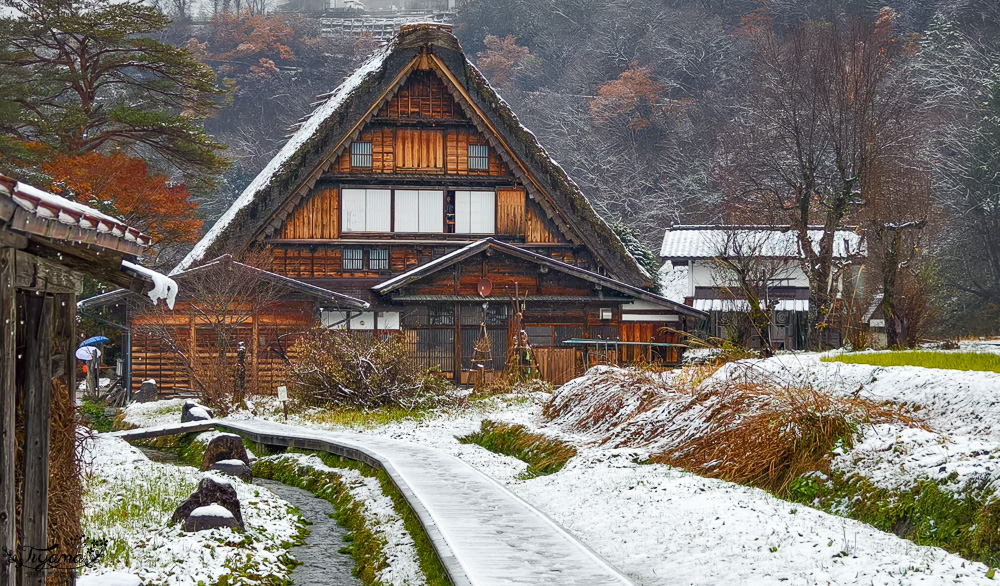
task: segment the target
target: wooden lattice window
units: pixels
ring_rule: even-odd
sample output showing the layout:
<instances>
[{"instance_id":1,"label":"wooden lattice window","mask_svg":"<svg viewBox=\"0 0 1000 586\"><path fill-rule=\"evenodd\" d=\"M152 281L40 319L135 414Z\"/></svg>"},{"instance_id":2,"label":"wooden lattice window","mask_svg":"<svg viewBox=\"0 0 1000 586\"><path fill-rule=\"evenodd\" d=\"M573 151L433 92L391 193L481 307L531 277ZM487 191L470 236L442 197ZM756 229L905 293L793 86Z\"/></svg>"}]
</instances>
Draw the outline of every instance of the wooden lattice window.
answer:
<instances>
[{"instance_id":1,"label":"wooden lattice window","mask_svg":"<svg viewBox=\"0 0 1000 586\"><path fill-rule=\"evenodd\" d=\"M356 141L351 143L351 167L372 167L372 142L360 142Z\"/></svg>"},{"instance_id":2,"label":"wooden lattice window","mask_svg":"<svg viewBox=\"0 0 1000 586\"><path fill-rule=\"evenodd\" d=\"M486 170L489 168L488 159L488 151L486 145L469 144L468 147L468 170Z\"/></svg>"},{"instance_id":3,"label":"wooden lattice window","mask_svg":"<svg viewBox=\"0 0 1000 586\"><path fill-rule=\"evenodd\" d=\"M368 265L370 270L376 270L380 271L389 269L389 253L388 249L371 249L369 252L369 261Z\"/></svg>"},{"instance_id":4,"label":"wooden lattice window","mask_svg":"<svg viewBox=\"0 0 1000 586\"><path fill-rule=\"evenodd\" d=\"M359 248L349 248L344 249L343 258L343 268L346 270L361 270L364 268L363 257L363 250Z\"/></svg>"}]
</instances>

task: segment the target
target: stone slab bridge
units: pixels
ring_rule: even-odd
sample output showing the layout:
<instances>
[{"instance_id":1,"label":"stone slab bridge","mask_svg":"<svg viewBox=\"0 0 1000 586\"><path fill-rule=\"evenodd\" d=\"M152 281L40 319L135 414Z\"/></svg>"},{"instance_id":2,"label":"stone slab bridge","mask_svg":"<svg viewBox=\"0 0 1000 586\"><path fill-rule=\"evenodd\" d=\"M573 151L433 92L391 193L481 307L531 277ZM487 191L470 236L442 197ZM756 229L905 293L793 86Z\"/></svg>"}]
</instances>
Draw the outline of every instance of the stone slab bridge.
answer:
<instances>
[{"instance_id":1,"label":"stone slab bridge","mask_svg":"<svg viewBox=\"0 0 1000 586\"><path fill-rule=\"evenodd\" d=\"M455 586L555 585L566 586L634 585L632 581L543 513L509 491L495 480L459 459L433 448L391 439L346 432L331 432L263 421L240 421L221 419L116 432L111 435L130 440L218 429L235 433L262 446L277 446L328 452L384 470L414 511Z\"/></svg>"}]
</instances>

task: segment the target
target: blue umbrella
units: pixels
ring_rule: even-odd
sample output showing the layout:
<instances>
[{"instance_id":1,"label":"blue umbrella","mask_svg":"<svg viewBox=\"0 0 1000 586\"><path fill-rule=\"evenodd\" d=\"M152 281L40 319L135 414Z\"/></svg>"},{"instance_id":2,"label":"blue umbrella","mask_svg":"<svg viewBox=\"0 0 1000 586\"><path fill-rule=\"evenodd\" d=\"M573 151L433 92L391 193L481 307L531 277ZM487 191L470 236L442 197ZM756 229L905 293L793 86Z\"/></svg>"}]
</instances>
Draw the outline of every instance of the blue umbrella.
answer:
<instances>
[{"instance_id":1,"label":"blue umbrella","mask_svg":"<svg viewBox=\"0 0 1000 586\"><path fill-rule=\"evenodd\" d=\"M108 342L110 340L106 337L102 336L95 336L82 341L78 347L92 346L96 346L102 343Z\"/></svg>"}]
</instances>

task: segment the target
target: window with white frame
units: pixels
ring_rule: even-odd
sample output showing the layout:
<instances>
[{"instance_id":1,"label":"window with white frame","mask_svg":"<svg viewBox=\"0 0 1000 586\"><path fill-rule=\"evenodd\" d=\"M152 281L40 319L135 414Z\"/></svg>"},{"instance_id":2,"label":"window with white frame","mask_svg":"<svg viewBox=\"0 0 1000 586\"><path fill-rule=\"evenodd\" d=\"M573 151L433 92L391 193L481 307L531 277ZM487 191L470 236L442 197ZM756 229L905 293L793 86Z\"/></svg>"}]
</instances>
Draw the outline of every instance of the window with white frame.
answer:
<instances>
[{"instance_id":1,"label":"window with white frame","mask_svg":"<svg viewBox=\"0 0 1000 586\"><path fill-rule=\"evenodd\" d=\"M455 232L462 234L495 234L495 222L496 199L495 192L489 191L455 191Z\"/></svg>"},{"instance_id":2,"label":"window with white frame","mask_svg":"<svg viewBox=\"0 0 1000 586\"><path fill-rule=\"evenodd\" d=\"M488 159L488 154L487 145L482 145L470 144L468 147L468 170L486 170L489 168Z\"/></svg>"},{"instance_id":3,"label":"window with white frame","mask_svg":"<svg viewBox=\"0 0 1000 586\"><path fill-rule=\"evenodd\" d=\"M372 143L355 141L351 143L351 167L372 167L373 163L372 152Z\"/></svg>"},{"instance_id":4,"label":"window with white frame","mask_svg":"<svg viewBox=\"0 0 1000 586\"><path fill-rule=\"evenodd\" d=\"M385 189L344 189L342 193L342 232L389 232L391 228L391 190Z\"/></svg>"},{"instance_id":5,"label":"window with white frame","mask_svg":"<svg viewBox=\"0 0 1000 586\"><path fill-rule=\"evenodd\" d=\"M442 233L444 229L444 192L439 190L396 190L394 194L395 198L395 219L394 232L425 233Z\"/></svg>"}]
</instances>

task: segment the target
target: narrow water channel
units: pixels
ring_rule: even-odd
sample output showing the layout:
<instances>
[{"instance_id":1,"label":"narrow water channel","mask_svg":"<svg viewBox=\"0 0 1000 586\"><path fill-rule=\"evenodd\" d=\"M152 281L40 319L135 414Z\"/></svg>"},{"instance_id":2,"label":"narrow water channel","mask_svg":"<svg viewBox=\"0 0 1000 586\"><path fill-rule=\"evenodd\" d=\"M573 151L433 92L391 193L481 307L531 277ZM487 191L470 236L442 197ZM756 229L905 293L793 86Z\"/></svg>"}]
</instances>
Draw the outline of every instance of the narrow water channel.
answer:
<instances>
[{"instance_id":1,"label":"narrow water channel","mask_svg":"<svg viewBox=\"0 0 1000 586\"><path fill-rule=\"evenodd\" d=\"M301 564L293 570L290 576L296 586L361 586L361 582L352 574L355 563L352 556L338 552L347 544L343 538L346 532L331 516L336 511L328 501L315 497L311 492L275 481L255 478L254 483L266 488L296 507L304 518L311 522L305 544L291 548L290 552Z\"/></svg>"},{"instance_id":2,"label":"narrow water channel","mask_svg":"<svg viewBox=\"0 0 1000 586\"><path fill-rule=\"evenodd\" d=\"M303 545L293 547L289 551L301 564L292 571L290 577L296 586L361 586L361 582L352 574L355 563L352 557L339 551L347 544L343 538L347 531L338 525L332 516L335 510L328 501L318 498L308 491L275 481L255 478L254 483L271 491L297 508L302 516L312 524L307 527L310 532ZM173 453L145 448L140 448L149 459L158 462L183 465Z\"/></svg>"}]
</instances>

